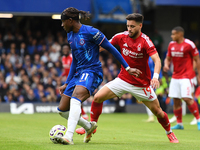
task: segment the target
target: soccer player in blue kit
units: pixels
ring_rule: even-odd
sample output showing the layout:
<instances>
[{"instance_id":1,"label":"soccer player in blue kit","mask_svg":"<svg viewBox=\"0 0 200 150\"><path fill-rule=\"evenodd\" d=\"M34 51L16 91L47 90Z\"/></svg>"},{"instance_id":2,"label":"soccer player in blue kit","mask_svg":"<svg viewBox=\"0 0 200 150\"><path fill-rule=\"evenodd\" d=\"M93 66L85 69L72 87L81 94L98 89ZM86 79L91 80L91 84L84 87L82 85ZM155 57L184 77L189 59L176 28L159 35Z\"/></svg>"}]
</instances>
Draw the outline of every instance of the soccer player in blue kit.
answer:
<instances>
[{"instance_id":1,"label":"soccer player in blue kit","mask_svg":"<svg viewBox=\"0 0 200 150\"><path fill-rule=\"evenodd\" d=\"M89 13L82 11L72 7L65 9L61 14L62 26L67 33L68 42L72 50L72 55L73 59L68 77L64 85L60 87L60 93L62 96L60 103L58 107L59 114L63 117L68 120L67 130L66 134L62 137L55 137L58 143L61 143L67 145L73 145L73 135L77 124L81 126L86 130L86 134L84 138L85 143L89 142L91 137L92 132L97 128L96 122L89 122L80 116L81 112L81 103L85 101L103 81L103 73L100 61L99 60L99 46L100 46L107 50L115 56L120 62L129 74L139 77L142 72L138 69L134 68L130 68L129 66L115 47L113 47L107 39L104 34L97 29L90 26L81 24L80 21L81 17L88 18Z\"/></svg>"}]
</instances>

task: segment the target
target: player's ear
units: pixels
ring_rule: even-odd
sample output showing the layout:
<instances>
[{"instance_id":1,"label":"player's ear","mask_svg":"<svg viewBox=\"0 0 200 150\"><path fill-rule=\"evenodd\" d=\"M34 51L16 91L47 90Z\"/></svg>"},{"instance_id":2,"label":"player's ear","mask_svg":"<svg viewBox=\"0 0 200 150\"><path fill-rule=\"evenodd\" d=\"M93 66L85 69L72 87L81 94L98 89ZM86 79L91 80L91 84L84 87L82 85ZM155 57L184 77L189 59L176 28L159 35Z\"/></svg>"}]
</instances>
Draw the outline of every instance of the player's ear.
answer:
<instances>
[{"instance_id":1,"label":"player's ear","mask_svg":"<svg viewBox=\"0 0 200 150\"><path fill-rule=\"evenodd\" d=\"M140 28L142 28L143 24L141 23L139 24Z\"/></svg>"},{"instance_id":2,"label":"player's ear","mask_svg":"<svg viewBox=\"0 0 200 150\"><path fill-rule=\"evenodd\" d=\"M74 19L70 18L68 19L71 24L73 21L73 20Z\"/></svg>"}]
</instances>

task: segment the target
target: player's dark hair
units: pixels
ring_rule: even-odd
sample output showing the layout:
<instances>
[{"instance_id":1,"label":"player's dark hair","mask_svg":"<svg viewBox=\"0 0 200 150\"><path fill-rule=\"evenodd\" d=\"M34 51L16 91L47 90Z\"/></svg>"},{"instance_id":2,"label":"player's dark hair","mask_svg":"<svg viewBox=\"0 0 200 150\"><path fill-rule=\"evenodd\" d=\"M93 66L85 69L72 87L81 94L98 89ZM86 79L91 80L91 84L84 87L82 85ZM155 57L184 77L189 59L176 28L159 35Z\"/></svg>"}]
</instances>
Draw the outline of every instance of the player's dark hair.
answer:
<instances>
[{"instance_id":1,"label":"player's dark hair","mask_svg":"<svg viewBox=\"0 0 200 150\"><path fill-rule=\"evenodd\" d=\"M61 20L68 20L66 19L73 18L71 19L79 21L81 18L88 19L90 15L89 12L84 11L76 9L77 8L71 7L69 7L65 9L61 14Z\"/></svg>"},{"instance_id":2,"label":"player's dark hair","mask_svg":"<svg viewBox=\"0 0 200 150\"><path fill-rule=\"evenodd\" d=\"M178 32L183 32L184 34L184 29L180 26L176 26L178 27L175 27L171 30L174 30Z\"/></svg>"},{"instance_id":3,"label":"player's dark hair","mask_svg":"<svg viewBox=\"0 0 200 150\"><path fill-rule=\"evenodd\" d=\"M70 45L69 43L66 43L62 44L61 48L62 46L62 50L64 46L68 46L69 48L69 50L70 48L71 50Z\"/></svg>"},{"instance_id":4,"label":"player's dark hair","mask_svg":"<svg viewBox=\"0 0 200 150\"><path fill-rule=\"evenodd\" d=\"M144 17L142 14L136 13L132 13L134 14L129 14L126 18L126 20L133 20L140 23L143 23Z\"/></svg>"}]
</instances>

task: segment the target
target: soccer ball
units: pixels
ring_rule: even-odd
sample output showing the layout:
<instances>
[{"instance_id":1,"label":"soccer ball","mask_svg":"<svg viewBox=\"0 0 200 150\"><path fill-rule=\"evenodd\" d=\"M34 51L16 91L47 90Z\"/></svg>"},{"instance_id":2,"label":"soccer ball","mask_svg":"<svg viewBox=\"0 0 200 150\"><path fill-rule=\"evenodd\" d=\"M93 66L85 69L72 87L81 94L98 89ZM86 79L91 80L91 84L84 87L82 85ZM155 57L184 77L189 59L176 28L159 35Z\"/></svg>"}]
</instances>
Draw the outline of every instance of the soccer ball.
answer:
<instances>
[{"instance_id":1,"label":"soccer ball","mask_svg":"<svg viewBox=\"0 0 200 150\"><path fill-rule=\"evenodd\" d=\"M56 125L53 127L52 128L49 133L50 140L54 143L57 144L57 141L55 140L55 136L63 137L65 134L67 130L65 126L61 125Z\"/></svg>"}]
</instances>

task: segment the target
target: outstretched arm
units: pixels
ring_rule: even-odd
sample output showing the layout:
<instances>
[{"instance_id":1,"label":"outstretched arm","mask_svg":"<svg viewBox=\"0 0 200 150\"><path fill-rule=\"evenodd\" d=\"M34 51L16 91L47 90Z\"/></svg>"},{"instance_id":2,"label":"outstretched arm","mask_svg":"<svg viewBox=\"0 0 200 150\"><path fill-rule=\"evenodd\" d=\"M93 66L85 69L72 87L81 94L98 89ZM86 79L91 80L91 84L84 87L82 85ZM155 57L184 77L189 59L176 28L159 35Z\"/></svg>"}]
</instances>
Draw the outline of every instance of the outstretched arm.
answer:
<instances>
[{"instance_id":1,"label":"outstretched arm","mask_svg":"<svg viewBox=\"0 0 200 150\"><path fill-rule=\"evenodd\" d=\"M107 50L114 55L115 58L121 63L128 73L137 77L139 77L139 76L142 72L138 69L134 68L130 68L130 67L119 52L109 41L105 38L101 44L100 46Z\"/></svg>"}]
</instances>

